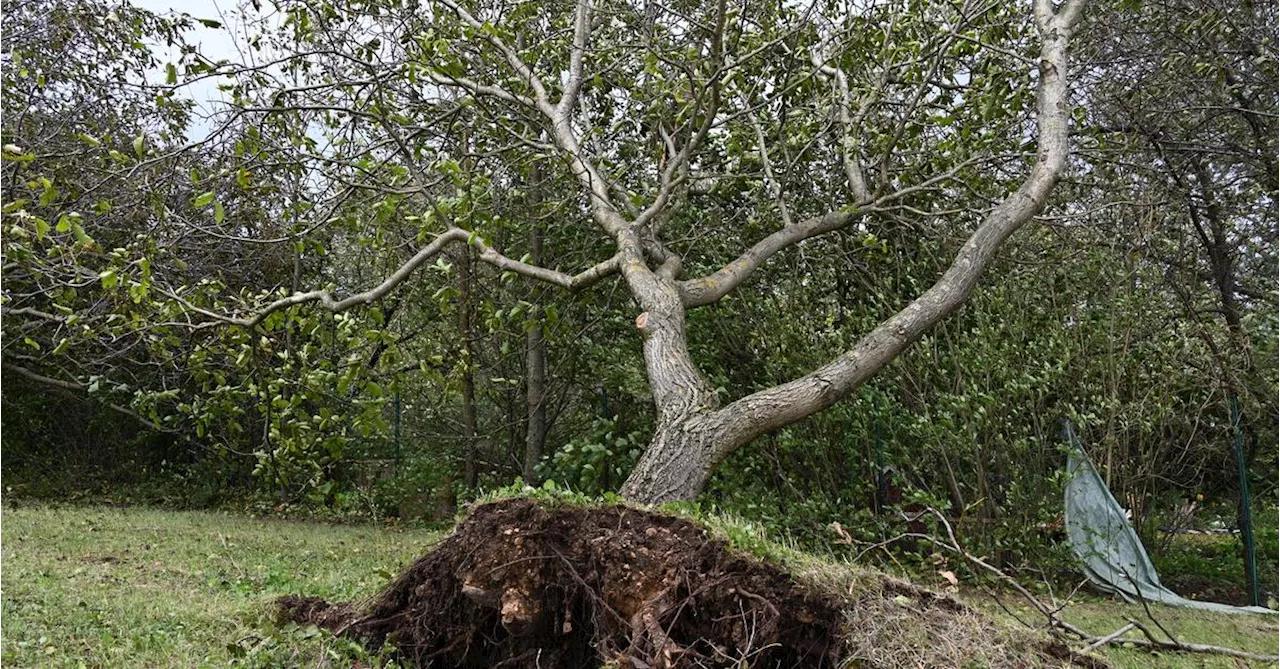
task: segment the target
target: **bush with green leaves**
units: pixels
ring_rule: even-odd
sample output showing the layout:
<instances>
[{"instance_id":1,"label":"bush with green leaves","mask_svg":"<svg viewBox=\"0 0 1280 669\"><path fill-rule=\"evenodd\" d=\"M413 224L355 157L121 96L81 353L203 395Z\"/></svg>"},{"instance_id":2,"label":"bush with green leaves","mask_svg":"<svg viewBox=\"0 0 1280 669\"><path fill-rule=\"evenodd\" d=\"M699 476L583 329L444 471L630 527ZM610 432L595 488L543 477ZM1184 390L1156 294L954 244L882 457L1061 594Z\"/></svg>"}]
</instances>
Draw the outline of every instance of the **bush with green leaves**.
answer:
<instances>
[{"instance_id":1,"label":"bush with green leaves","mask_svg":"<svg viewBox=\"0 0 1280 669\"><path fill-rule=\"evenodd\" d=\"M598 495L615 490L627 476L647 442L646 436L639 431L620 433L617 418L597 418L583 434L555 450L544 462L539 472L544 480L557 482L562 486L589 495Z\"/></svg>"}]
</instances>

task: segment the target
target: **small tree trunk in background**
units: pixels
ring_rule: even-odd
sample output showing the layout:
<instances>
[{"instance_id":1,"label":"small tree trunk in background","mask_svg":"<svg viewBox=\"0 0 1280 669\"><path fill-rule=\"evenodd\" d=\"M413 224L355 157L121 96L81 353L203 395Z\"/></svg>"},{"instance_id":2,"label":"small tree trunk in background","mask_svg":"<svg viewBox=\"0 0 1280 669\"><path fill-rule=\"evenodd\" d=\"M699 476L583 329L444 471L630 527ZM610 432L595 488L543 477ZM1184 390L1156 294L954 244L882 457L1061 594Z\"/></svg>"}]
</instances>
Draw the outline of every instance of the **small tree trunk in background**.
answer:
<instances>
[{"instance_id":1,"label":"small tree trunk in background","mask_svg":"<svg viewBox=\"0 0 1280 669\"><path fill-rule=\"evenodd\" d=\"M522 473L525 484L534 485L538 484L536 468L541 458L547 430L545 392L546 347L539 317L527 333L525 350L526 366L526 408L527 412L525 448ZM530 191L531 209L535 217L530 234L530 254L532 264L541 266L543 261L541 222L537 218L541 212L541 168L534 166ZM537 286L535 281L529 279L530 302L536 305L540 304L535 297Z\"/></svg>"},{"instance_id":2,"label":"small tree trunk in background","mask_svg":"<svg viewBox=\"0 0 1280 669\"><path fill-rule=\"evenodd\" d=\"M469 488L474 488L478 482L478 465L477 461L475 387L473 366L474 354L473 348L474 338L472 319L472 306L471 247L466 247L460 255L458 263L458 286L459 292L458 325L460 335L462 339L462 435L464 450L465 474L464 484Z\"/></svg>"},{"instance_id":3,"label":"small tree trunk in background","mask_svg":"<svg viewBox=\"0 0 1280 669\"><path fill-rule=\"evenodd\" d=\"M472 270L473 250L469 244L463 247L458 256L458 281L459 297L458 324L459 334L462 338L462 438L464 450L464 484L469 489L474 489L478 482L477 441L477 420L475 400L474 363L474 347L476 339L473 329ZM462 157L461 166L469 188L473 163L470 153L470 134L468 128L464 128L460 138L460 146Z\"/></svg>"},{"instance_id":4,"label":"small tree trunk in background","mask_svg":"<svg viewBox=\"0 0 1280 669\"><path fill-rule=\"evenodd\" d=\"M545 375L545 342L543 338L540 325L536 325L527 333L526 350L527 384L526 389L527 421L523 473L523 477L526 483L534 486L537 482L536 468L541 459L546 436Z\"/></svg>"}]
</instances>

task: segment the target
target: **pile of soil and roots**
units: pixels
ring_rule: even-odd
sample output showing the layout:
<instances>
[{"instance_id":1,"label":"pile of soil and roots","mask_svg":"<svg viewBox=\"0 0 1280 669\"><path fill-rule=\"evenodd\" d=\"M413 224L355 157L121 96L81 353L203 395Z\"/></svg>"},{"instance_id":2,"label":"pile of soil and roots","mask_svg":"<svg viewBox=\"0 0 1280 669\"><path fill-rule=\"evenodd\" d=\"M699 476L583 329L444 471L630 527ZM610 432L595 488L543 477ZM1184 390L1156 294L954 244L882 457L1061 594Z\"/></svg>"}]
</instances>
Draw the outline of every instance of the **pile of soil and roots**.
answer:
<instances>
[{"instance_id":1,"label":"pile of soil and roots","mask_svg":"<svg viewBox=\"0 0 1280 669\"><path fill-rule=\"evenodd\" d=\"M737 667L812 667L877 666L884 655L866 647L870 637L901 636L894 623L870 626L866 617L849 615L860 599L809 579L806 586L778 567L735 552L690 521L622 506L591 508L542 505L530 499L512 499L477 506L451 536L421 558L367 605L329 604L317 598L287 597L279 601L283 618L313 623L339 634L359 639L372 648L392 647L401 663L439 667ZM939 613L952 607L927 595L913 601ZM874 635L858 635L849 625L876 627ZM918 597L924 591L902 582L893 592L906 588ZM962 631L945 625L932 631L946 635ZM1014 666L1035 666L1025 655ZM887 591L874 596L877 601L897 596Z\"/></svg>"}]
</instances>

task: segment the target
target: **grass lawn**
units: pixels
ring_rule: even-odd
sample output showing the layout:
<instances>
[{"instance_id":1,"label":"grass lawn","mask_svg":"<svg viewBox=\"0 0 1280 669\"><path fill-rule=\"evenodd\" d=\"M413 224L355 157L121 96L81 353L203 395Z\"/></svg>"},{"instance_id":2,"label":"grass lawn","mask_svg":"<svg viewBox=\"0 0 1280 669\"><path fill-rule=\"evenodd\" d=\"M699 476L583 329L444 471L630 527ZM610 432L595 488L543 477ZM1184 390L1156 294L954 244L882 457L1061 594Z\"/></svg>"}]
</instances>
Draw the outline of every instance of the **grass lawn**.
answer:
<instances>
[{"instance_id":1,"label":"grass lawn","mask_svg":"<svg viewBox=\"0 0 1280 669\"><path fill-rule=\"evenodd\" d=\"M375 526L345 526L257 519L225 514L127 508L9 505L2 511L2 570L0 574L0 611L3 615L0 661L4 666L171 667L222 666L360 666L356 660L377 664L358 647L311 628L276 627L270 601L283 594L305 594L340 600L371 595L439 538L437 533ZM1159 607L1152 610L1175 635L1186 641L1230 646L1258 653L1277 653L1277 618L1218 614ZM1082 597L1066 611L1067 619L1094 633L1103 634L1122 626L1126 615L1145 621L1143 608ZM1116 667L1241 667L1231 658L1150 653L1139 649L1112 648L1106 652ZM991 601L975 591L968 598L980 608L1005 616ZM1013 598L1005 598L1009 607L1030 622L1034 617Z\"/></svg>"},{"instance_id":2,"label":"grass lawn","mask_svg":"<svg viewBox=\"0 0 1280 669\"><path fill-rule=\"evenodd\" d=\"M1228 647L1260 654L1277 654L1280 622L1276 616L1216 613L1152 604L1149 609L1159 622L1180 641ZM1064 619L1095 635L1106 635L1124 626L1128 617L1137 620L1159 635L1159 628L1151 622L1141 604L1129 604L1086 595L1078 595L1062 614ZM1238 660L1225 656L1152 652L1144 648L1110 646L1104 655L1115 669L1144 669L1148 667L1239 669L1243 667L1274 667L1278 665L1251 661L1238 664ZM1010 592L1002 596L1005 606L1019 618L1031 624L1039 624L1038 614L1015 593ZM1010 619L988 596L972 591L967 593L967 600L990 613ZM1141 632L1133 630L1126 637L1141 638Z\"/></svg>"},{"instance_id":3,"label":"grass lawn","mask_svg":"<svg viewBox=\"0 0 1280 669\"><path fill-rule=\"evenodd\" d=\"M283 594L304 594L343 599L370 595L432 544L439 534L374 526L345 526L257 519L225 514L128 508L6 506L2 513L2 570L0 574L0 609L3 619L0 659L4 666L173 667L224 666L233 663L255 666L350 666L361 651L316 630L274 626L271 600Z\"/></svg>"},{"instance_id":4,"label":"grass lawn","mask_svg":"<svg viewBox=\"0 0 1280 669\"><path fill-rule=\"evenodd\" d=\"M1276 654L1280 624L1276 616L1223 614L1153 604L1150 611L1160 623L1180 641L1229 647L1261 654ZM1094 634L1106 634L1123 627L1126 616L1143 623L1157 635L1161 632L1150 621L1140 604L1128 604L1091 598L1083 598L1065 611L1064 619ZM1154 653L1145 649L1112 647L1106 655L1116 669L1155 667L1219 667L1236 669L1243 666L1260 667L1277 665L1251 661L1242 665L1232 658L1220 656ZM1142 633L1135 631L1127 636L1140 637Z\"/></svg>"}]
</instances>

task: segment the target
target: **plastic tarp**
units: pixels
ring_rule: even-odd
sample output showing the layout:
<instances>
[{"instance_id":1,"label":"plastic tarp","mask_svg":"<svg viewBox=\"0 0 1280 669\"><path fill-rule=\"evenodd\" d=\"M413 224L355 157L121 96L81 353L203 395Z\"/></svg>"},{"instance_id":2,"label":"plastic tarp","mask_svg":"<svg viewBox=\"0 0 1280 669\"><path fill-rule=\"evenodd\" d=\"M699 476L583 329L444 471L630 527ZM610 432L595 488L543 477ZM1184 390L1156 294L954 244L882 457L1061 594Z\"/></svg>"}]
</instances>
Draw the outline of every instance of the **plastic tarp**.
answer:
<instances>
[{"instance_id":1,"label":"plastic tarp","mask_svg":"<svg viewBox=\"0 0 1280 669\"><path fill-rule=\"evenodd\" d=\"M1140 598L1169 605L1232 613L1254 613L1277 614L1275 610L1255 606L1241 607L1186 599L1162 586L1155 569L1124 511L1115 499L1078 441L1070 424L1063 425L1069 446L1068 469L1069 478L1064 497L1064 518L1068 539L1088 579L1100 589L1129 601Z\"/></svg>"}]
</instances>

